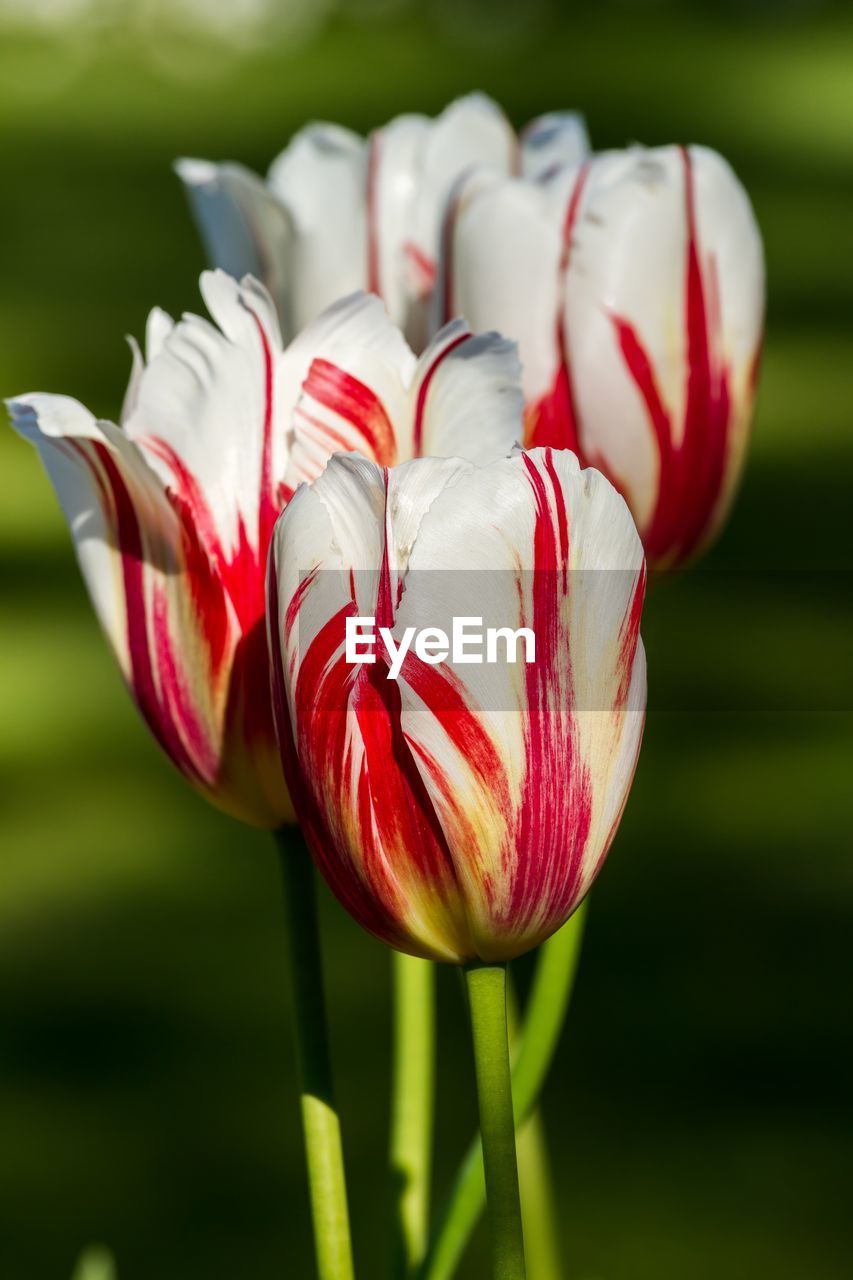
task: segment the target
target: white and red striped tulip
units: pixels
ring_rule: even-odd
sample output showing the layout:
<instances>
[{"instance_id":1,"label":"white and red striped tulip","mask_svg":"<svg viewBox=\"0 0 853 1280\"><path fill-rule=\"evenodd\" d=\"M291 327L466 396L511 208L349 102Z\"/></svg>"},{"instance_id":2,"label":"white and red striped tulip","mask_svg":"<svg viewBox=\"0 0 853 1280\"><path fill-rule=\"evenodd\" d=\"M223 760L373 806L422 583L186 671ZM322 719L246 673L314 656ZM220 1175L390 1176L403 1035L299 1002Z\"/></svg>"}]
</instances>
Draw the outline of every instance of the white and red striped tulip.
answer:
<instances>
[{"instance_id":1,"label":"white and red striped tulip","mask_svg":"<svg viewBox=\"0 0 853 1280\"><path fill-rule=\"evenodd\" d=\"M268 548L276 518L298 484L317 475L332 451L354 448L388 466L425 450L485 459L508 453L521 432L522 406L515 349L495 336L472 338L459 322L446 329L418 361L376 298L359 294L325 311L289 348L283 349L275 309L266 289L248 277L239 283L220 271L202 275L202 294L215 324L188 314L178 324L156 309L148 321L146 362L134 346L134 364L120 425L98 420L81 404L65 396L34 394L9 402L13 425L37 446L66 515L93 605L138 707L159 744L188 779L221 808L253 824L272 829L294 817L283 776L270 703L265 617L265 574Z\"/></svg>"},{"instance_id":2,"label":"white and red striped tulip","mask_svg":"<svg viewBox=\"0 0 853 1280\"><path fill-rule=\"evenodd\" d=\"M638 757L645 707L645 657L638 631L646 576L642 546L626 504L601 473L582 469L570 451L538 449L479 467L458 459L421 459L390 470L353 455L334 457L314 485L300 488L277 524L270 561L268 612L279 732L288 773L298 779L300 818L315 859L339 900L365 928L395 948L421 956L455 962L508 959L535 946L560 927L585 896L602 865L622 813ZM346 618L371 617L390 630L398 646L407 627L452 629L452 618L474 613L535 632L534 663L485 667L456 661L422 661L410 647L395 681L379 652L373 666L346 662Z\"/></svg>"},{"instance_id":3,"label":"white and red striped tulip","mask_svg":"<svg viewBox=\"0 0 853 1280\"><path fill-rule=\"evenodd\" d=\"M377 293L416 350L422 349L427 337L442 222L446 203L456 180L471 167L483 166L500 173L539 174L556 164L580 161L589 149L582 119L572 112L554 113L535 120L518 137L500 108L486 96L475 94L451 103L435 120L414 113L396 118L366 138L335 124L314 123L301 130L272 164L265 182L240 164L184 159L176 167L186 186L211 262L238 276L250 272L265 282L276 300L284 333L293 335L335 299L359 288Z\"/></svg>"},{"instance_id":4,"label":"white and red striped tulip","mask_svg":"<svg viewBox=\"0 0 853 1280\"><path fill-rule=\"evenodd\" d=\"M604 153L531 182L472 174L460 187L447 221L436 315L463 313L474 329L495 327L520 343L527 408L527 443L572 448L587 462L603 470L629 501L652 565L667 566L686 560L706 545L725 520L743 464L754 400L763 330L764 272L761 237L746 193L725 160L709 149L672 147Z\"/></svg>"}]
</instances>

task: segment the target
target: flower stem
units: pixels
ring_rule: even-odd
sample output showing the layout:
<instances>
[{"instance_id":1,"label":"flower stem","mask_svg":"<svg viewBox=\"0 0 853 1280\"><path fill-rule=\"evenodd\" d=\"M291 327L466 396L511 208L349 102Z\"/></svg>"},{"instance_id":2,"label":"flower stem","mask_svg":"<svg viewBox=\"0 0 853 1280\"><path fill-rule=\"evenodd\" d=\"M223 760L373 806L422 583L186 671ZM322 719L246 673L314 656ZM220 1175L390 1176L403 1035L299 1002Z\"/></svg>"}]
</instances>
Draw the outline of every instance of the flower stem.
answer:
<instances>
[{"instance_id":1,"label":"flower stem","mask_svg":"<svg viewBox=\"0 0 853 1280\"><path fill-rule=\"evenodd\" d=\"M395 1217L393 1236L393 1276L406 1280L414 1274L424 1255L428 1234L434 1100L435 1051L435 971L432 962L393 952L394 1037L390 1151Z\"/></svg>"},{"instance_id":2,"label":"flower stem","mask_svg":"<svg viewBox=\"0 0 853 1280\"><path fill-rule=\"evenodd\" d=\"M353 1280L353 1266L340 1125L334 1101L319 938L313 865L298 828L283 828L275 833L283 879L297 1054L300 1079L301 1107L318 1280Z\"/></svg>"},{"instance_id":3,"label":"flower stem","mask_svg":"<svg viewBox=\"0 0 853 1280\"><path fill-rule=\"evenodd\" d=\"M513 1100L517 1126L521 1124L534 1108L552 1060L566 1015L580 954L586 908L584 904L562 928L540 948L533 984L525 1009L519 1049L512 1071ZM455 1272L483 1206L485 1195L482 1147L479 1139L475 1139L464 1158L419 1274L419 1280L450 1280Z\"/></svg>"},{"instance_id":4,"label":"flower stem","mask_svg":"<svg viewBox=\"0 0 853 1280\"><path fill-rule=\"evenodd\" d=\"M516 1151L506 1007L506 968L503 964L470 966L466 971L472 1029L488 1215L494 1280L525 1280L526 1273Z\"/></svg>"},{"instance_id":5,"label":"flower stem","mask_svg":"<svg viewBox=\"0 0 853 1280\"><path fill-rule=\"evenodd\" d=\"M516 1137L528 1280L558 1280L563 1273L560 1258L559 1237L550 1163L541 1106L537 1104L517 1126ZM515 1067L520 1045L520 1024L518 1003L512 983L508 974L507 997L508 1030L511 1062Z\"/></svg>"}]
</instances>

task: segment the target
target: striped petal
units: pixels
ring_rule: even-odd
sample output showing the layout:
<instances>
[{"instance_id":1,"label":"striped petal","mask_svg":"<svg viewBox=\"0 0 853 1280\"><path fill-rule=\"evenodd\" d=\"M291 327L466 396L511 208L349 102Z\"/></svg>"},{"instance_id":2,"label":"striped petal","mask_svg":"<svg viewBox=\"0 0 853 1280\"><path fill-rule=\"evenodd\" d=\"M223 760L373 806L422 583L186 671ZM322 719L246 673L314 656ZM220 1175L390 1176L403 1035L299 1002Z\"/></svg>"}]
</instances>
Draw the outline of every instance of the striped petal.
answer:
<instances>
[{"instance_id":1,"label":"striped petal","mask_svg":"<svg viewBox=\"0 0 853 1280\"><path fill-rule=\"evenodd\" d=\"M377 297L358 293L333 305L291 345L286 357L287 381L293 405L290 414L292 440L285 480L288 491L294 490L300 482L316 479L334 452L358 451L386 466L396 462L409 432L409 386L417 363L400 331L391 321Z\"/></svg>"},{"instance_id":2,"label":"striped petal","mask_svg":"<svg viewBox=\"0 0 853 1280\"><path fill-rule=\"evenodd\" d=\"M428 300L434 282L444 210L454 184L472 166L509 172L513 166L517 147L516 137L501 109L484 95L474 94L451 103L434 121L422 116L401 116L372 136L368 201L370 267L368 285L384 299L393 318L403 327L415 347L420 349L427 340Z\"/></svg>"},{"instance_id":3,"label":"striped petal","mask_svg":"<svg viewBox=\"0 0 853 1280\"><path fill-rule=\"evenodd\" d=\"M506 455L520 440L523 410L519 365L514 346L493 333L475 337L460 320L445 327L417 361L376 296L354 295L331 308L292 345L286 356L288 387L302 387L292 413L293 436L284 483L288 492L319 477L331 453L355 451L383 466L392 466L420 455L458 456L481 462Z\"/></svg>"},{"instance_id":4,"label":"striped petal","mask_svg":"<svg viewBox=\"0 0 853 1280\"><path fill-rule=\"evenodd\" d=\"M270 813L266 797L256 782L253 796L233 784L228 742L233 706L232 670L242 636L236 613L180 499L166 490L138 446L110 423L96 421L82 405L66 397L35 394L9 403L13 426L38 448L69 524L80 566L97 614L140 711L157 741L188 779L224 808L267 826L281 820L282 812ZM284 791L269 731L259 746L266 768L277 777L279 795Z\"/></svg>"},{"instance_id":5,"label":"striped petal","mask_svg":"<svg viewBox=\"0 0 853 1280\"><path fill-rule=\"evenodd\" d=\"M269 294L248 277L239 283L219 271L202 275L202 293L216 325L189 314L164 335L144 372L135 376L132 410L122 424L129 438L137 442L166 485L174 491L189 510L202 543L228 589L236 609L247 625L263 613L263 565L271 531L282 502L279 484L286 464L287 425L283 410L282 379L282 345L275 313Z\"/></svg>"},{"instance_id":6,"label":"striped petal","mask_svg":"<svg viewBox=\"0 0 853 1280\"><path fill-rule=\"evenodd\" d=\"M565 330L584 449L603 464L628 497L652 560L668 564L693 554L720 525L740 470L751 411L763 321L763 259L761 239L746 195L724 159L706 149L671 147L602 155L592 164L574 237L565 291Z\"/></svg>"},{"instance_id":7,"label":"striped petal","mask_svg":"<svg viewBox=\"0 0 853 1280\"><path fill-rule=\"evenodd\" d=\"M338 897L365 927L400 949L447 960L506 959L536 945L561 925L582 898L600 868L624 806L639 748L645 698L644 661L638 631L645 571L641 547L627 507L601 475L581 471L571 454L543 450L479 467L466 462L423 459L387 472L363 459L335 458L311 489L301 489L277 525L272 566L270 621L281 737L304 802L303 820L317 860ZM439 627L451 634L453 618L470 615L535 630L538 657L531 666L425 662L409 652L398 680L389 680L387 661L358 665L346 662L346 619L365 615L390 628L399 645L406 628Z\"/></svg>"},{"instance_id":8,"label":"striped petal","mask_svg":"<svg viewBox=\"0 0 853 1280\"><path fill-rule=\"evenodd\" d=\"M477 463L483 463L507 455L521 440L524 404L521 386L521 368L515 345L494 332L473 335L465 322L456 319L441 330L418 361L410 393L412 431L409 457L432 456L446 457L455 456Z\"/></svg>"},{"instance_id":9,"label":"striped petal","mask_svg":"<svg viewBox=\"0 0 853 1280\"><path fill-rule=\"evenodd\" d=\"M530 664L424 666L413 660L401 685L403 731L417 756L463 887L474 952L483 959L507 959L538 944L563 924L588 891L603 862L625 804L639 751L645 703L645 662L638 636L645 576L641 544L625 504L600 473L582 470L567 451L537 450L467 474L433 502L409 561L407 584L396 618L396 628L435 626L450 634L455 616L482 617L486 626L532 629L536 639L536 661ZM448 574L448 564L465 568Z\"/></svg>"},{"instance_id":10,"label":"striped petal","mask_svg":"<svg viewBox=\"0 0 853 1280\"><path fill-rule=\"evenodd\" d=\"M313 486L300 488L277 528L269 609L274 665L277 670L279 733L288 754L299 800L299 818L319 866L345 906L364 927L398 947L451 960L467 947L463 906L451 862L419 771L405 745L400 724L399 691L367 665L354 674L344 655L346 617L374 610L379 592L387 599L389 562L384 553L387 497L383 470L366 460L338 455ZM437 486L433 483L407 491L408 528L416 527ZM430 469L450 479L464 463L430 460Z\"/></svg>"}]
</instances>

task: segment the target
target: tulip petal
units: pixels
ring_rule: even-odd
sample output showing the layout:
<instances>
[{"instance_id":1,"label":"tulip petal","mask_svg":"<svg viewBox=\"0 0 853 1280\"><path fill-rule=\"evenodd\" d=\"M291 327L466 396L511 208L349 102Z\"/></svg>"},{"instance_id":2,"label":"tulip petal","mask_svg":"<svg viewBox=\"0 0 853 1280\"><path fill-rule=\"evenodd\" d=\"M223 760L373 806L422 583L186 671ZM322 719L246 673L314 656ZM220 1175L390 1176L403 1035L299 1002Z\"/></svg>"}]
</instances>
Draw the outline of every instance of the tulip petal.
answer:
<instances>
[{"instance_id":1,"label":"tulip petal","mask_svg":"<svg viewBox=\"0 0 853 1280\"><path fill-rule=\"evenodd\" d=\"M286 689L286 702L279 705L280 734L293 744L300 774L299 816L322 870L351 913L372 932L395 945L403 945L435 958L454 959L465 946L464 912L451 863L419 773L401 735L398 691L378 667L348 665L344 657L345 619L363 609L372 612L400 550L384 552L387 496L383 470L359 457L337 455L313 486L300 488L279 522L274 541L274 621L273 662L280 661L279 686ZM433 484L408 491L406 529L417 527L443 476L453 476L464 463L435 460ZM397 923L405 911L405 930Z\"/></svg>"},{"instance_id":2,"label":"tulip petal","mask_svg":"<svg viewBox=\"0 0 853 1280\"><path fill-rule=\"evenodd\" d=\"M331 308L290 347L285 357L287 387L302 389L292 412L293 434L285 481L287 492L318 477L333 452L357 452L383 466L392 466L422 454L465 457L478 462L506 455L519 442L523 413L519 362L513 345L494 333L474 337L461 320L446 326L416 363L397 326L392 324L381 302L373 296L354 295Z\"/></svg>"},{"instance_id":3,"label":"tulip petal","mask_svg":"<svg viewBox=\"0 0 853 1280\"><path fill-rule=\"evenodd\" d=\"M368 287L382 296L392 317L402 326L417 349L426 343L430 293L435 279L443 215L453 185L467 169L477 166L508 173L512 169L518 141L501 109L484 95L474 94L451 103L436 120L414 115L400 116L371 137L368 188Z\"/></svg>"},{"instance_id":4,"label":"tulip petal","mask_svg":"<svg viewBox=\"0 0 853 1280\"><path fill-rule=\"evenodd\" d=\"M531 404L551 390L559 365L560 262L563 248L561 216L553 211L558 204L565 208L564 177L559 185L536 184L477 173L459 187L446 228L441 276L444 292L437 302L445 317L461 313L475 332L490 329L519 337L525 399Z\"/></svg>"},{"instance_id":5,"label":"tulip petal","mask_svg":"<svg viewBox=\"0 0 853 1280\"><path fill-rule=\"evenodd\" d=\"M540 178L561 167L577 167L589 157L590 144L584 117L580 112L562 111L546 114L531 121L521 133L522 176L526 178Z\"/></svg>"},{"instance_id":6,"label":"tulip petal","mask_svg":"<svg viewBox=\"0 0 853 1280\"><path fill-rule=\"evenodd\" d=\"M248 277L239 284L220 271L203 273L201 284L203 296L218 326L188 314L168 333L160 332L157 352L135 383L133 410L124 424L128 437L138 443L160 475L188 507L203 544L231 593L236 609L247 621L263 614L263 561L271 530L280 507L279 479L285 467L287 426L280 402L281 342L276 315L269 294ZM244 569L248 559L261 566L253 576Z\"/></svg>"},{"instance_id":7,"label":"tulip petal","mask_svg":"<svg viewBox=\"0 0 853 1280\"><path fill-rule=\"evenodd\" d=\"M202 789L215 786L226 709L227 675L236 635L235 616L202 547L138 447L112 424L96 420L82 405L66 397L37 394L18 398L8 404L14 427L38 448L68 522L80 566L98 617L151 732L181 770Z\"/></svg>"},{"instance_id":8,"label":"tulip petal","mask_svg":"<svg viewBox=\"0 0 853 1280\"><path fill-rule=\"evenodd\" d=\"M355 133L333 124L314 123L301 130L271 165L268 176L269 187L289 212L294 229L295 247L289 266L288 281L295 332L299 331L337 299L367 286L367 241L365 195L367 179L367 143Z\"/></svg>"},{"instance_id":9,"label":"tulip petal","mask_svg":"<svg viewBox=\"0 0 853 1280\"><path fill-rule=\"evenodd\" d=\"M413 392L415 398L411 456L461 457L476 463L484 463L508 454L519 441L525 403L521 388L521 368L515 345L494 332L473 336L464 321L456 320L445 326L420 358L414 379Z\"/></svg>"},{"instance_id":10,"label":"tulip petal","mask_svg":"<svg viewBox=\"0 0 853 1280\"><path fill-rule=\"evenodd\" d=\"M415 359L397 326L392 323L381 301L373 295L356 294L333 305L291 345L285 357L285 379L291 401L292 442L285 478L286 489L293 491L300 482L317 479L332 452L360 452L382 465L391 465L409 454L411 419L409 386L415 371Z\"/></svg>"},{"instance_id":11,"label":"tulip petal","mask_svg":"<svg viewBox=\"0 0 853 1280\"><path fill-rule=\"evenodd\" d=\"M662 563L690 555L718 523L739 468L750 410L763 315L763 265L761 241L746 195L723 160L705 149L669 147L646 151L641 148L597 157L590 168L566 282L565 325L584 450L599 458L630 501L651 558Z\"/></svg>"},{"instance_id":12,"label":"tulip petal","mask_svg":"<svg viewBox=\"0 0 853 1280\"><path fill-rule=\"evenodd\" d=\"M644 581L642 549L626 505L599 473L579 470L576 458L564 451L540 450L464 474L432 503L410 557L406 589L397 612L396 628L436 626L450 632L454 616L482 616L504 626L533 628L538 652L534 665L407 664L401 686L403 726L444 831L464 895L475 953L483 959L508 958L537 944L562 924L587 892L605 857L630 785L639 749L645 700L644 660L638 632ZM454 588L452 566L463 569Z\"/></svg>"},{"instance_id":13,"label":"tulip petal","mask_svg":"<svg viewBox=\"0 0 853 1280\"><path fill-rule=\"evenodd\" d=\"M127 340L132 353L132 366L130 378L123 402L119 422L123 426L134 410L137 404L139 383L147 363L157 355L174 327L174 321L166 312L156 306L149 314L146 326L145 353L144 357L136 338L130 335Z\"/></svg>"},{"instance_id":14,"label":"tulip petal","mask_svg":"<svg viewBox=\"0 0 853 1280\"><path fill-rule=\"evenodd\" d=\"M183 183L203 239L208 261L238 279L250 274L263 282L274 299L284 332L289 335L296 331L300 320L293 313L292 295L293 227L288 211L258 176L237 163L217 164L203 160L186 158L176 161L175 170Z\"/></svg>"}]
</instances>

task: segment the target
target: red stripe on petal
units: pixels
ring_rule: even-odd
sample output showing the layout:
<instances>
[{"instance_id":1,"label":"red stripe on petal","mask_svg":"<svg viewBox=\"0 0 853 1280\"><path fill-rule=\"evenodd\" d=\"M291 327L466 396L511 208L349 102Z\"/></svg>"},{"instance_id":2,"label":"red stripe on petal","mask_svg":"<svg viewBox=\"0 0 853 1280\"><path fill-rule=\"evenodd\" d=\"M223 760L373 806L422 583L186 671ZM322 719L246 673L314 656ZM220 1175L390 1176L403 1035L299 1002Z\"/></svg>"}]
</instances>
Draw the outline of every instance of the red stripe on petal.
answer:
<instances>
[{"instance_id":1,"label":"red stripe on petal","mask_svg":"<svg viewBox=\"0 0 853 1280\"><path fill-rule=\"evenodd\" d=\"M152 593L152 629L162 713L179 735L181 742L185 744L201 778L211 787L215 785L219 766L218 754L199 715L186 681L186 677L176 654L169 622L169 603L164 589L155 589ZM204 680L205 672L196 671L196 679Z\"/></svg>"},{"instance_id":2,"label":"red stripe on petal","mask_svg":"<svg viewBox=\"0 0 853 1280\"><path fill-rule=\"evenodd\" d=\"M419 300L428 298L435 284L437 270L436 261L412 241L407 241L403 246L403 253L409 268L408 276L412 292Z\"/></svg>"},{"instance_id":3,"label":"red stripe on petal","mask_svg":"<svg viewBox=\"0 0 853 1280\"><path fill-rule=\"evenodd\" d=\"M145 590L145 569L146 557L141 530L134 504L124 480L107 446L99 442L92 442L91 446L101 469L112 505L118 548L121 558L130 667L129 680L136 702L154 737L182 772L195 782L206 780L183 740L168 704L164 705L155 676L148 608ZM87 451L78 445L80 455L87 458Z\"/></svg>"},{"instance_id":4,"label":"red stripe on petal","mask_svg":"<svg viewBox=\"0 0 853 1280\"><path fill-rule=\"evenodd\" d=\"M619 639L620 668L622 672L622 677L615 701L615 708L620 711L626 706L629 694L640 631L641 616L644 602L647 579L646 564L644 560L635 585L631 605L623 624Z\"/></svg>"},{"instance_id":5,"label":"red stripe on petal","mask_svg":"<svg viewBox=\"0 0 853 1280\"><path fill-rule=\"evenodd\" d=\"M441 726L446 735L483 787L492 794L496 808L505 814L509 814L510 804L509 784L500 754L475 711L469 705L465 688L453 670L443 664L435 665L424 663L409 652L404 659L401 676ZM445 792L450 808L458 814L462 813L455 790L448 784ZM424 760L429 759L421 746L411 741L410 746ZM435 780L440 781L438 767L432 762L431 771Z\"/></svg>"},{"instance_id":6,"label":"red stripe on petal","mask_svg":"<svg viewBox=\"0 0 853 1280\"><path fill-rule=\"evenodd\" d=\"M642 398L654 435L661 466L661 475L669 477L673 461L672 425L669 413L664 404L657 385L652 362L635 328L627 320L612 314L611 319L624 362Z\"/></svg>"},{"instance_id":7,"label":"red stripe on petal","mask_svg":"<svg viewBox=\"0 0 853 1280\"><path fill-rule=\"evenodd\" d=\"M458 335L439 351L421 379L417 395L414 422L413 439L413 449L415 458L421 456L422 451L424 418L427 399L431 383L438 369L449 354L472 336L467 332Z\"/></svg>"},{"instance_id":8,"label":"red stripe on petal","mask_svg":"<svg viewBox=\"0 0 853 1280\"><path fill-rule=\"evenodd\" d=\"M303 386L303 393L339 416L351 425L361 438L365 451L380 465L387 466L394 465L396 458L396 442L393 428L383 404L373 390L342 368L322 358L317 358L312 363Z\"/></svg>"},{"instance_id":9,"label":"red stripe on petal","mask_svg":"<svg viewBox=\"0 0 853 1280\"><path fill-rule=\"evenodd\" d=\"M563 491L550 456L546 453L544 477L531 457L524 455L525 467L535 496L536 518L534 537L533 610L532 627L537 640L536 661L526 666L525 772L516 839L518 851L506 921L519 934L537 920L563 921L576 903L592 816L591 777L578 749L569 647L563 616L566 593L574 589L568 571L568 515Z\"/></svg>"},{"instance_id":10,"label":"red stripe on petal","mask_svg":"<svg viewBox=\"0 0 853 1280\"><path fill-rule=\"evenodd\" d=\"M583 461L579 419L572 379L564 315L569 280L568 276L573 236L589 171L589 164L580 167L569 198L562 234L562 246L559 266L560 286L560 300L555 333L555 343L557 366L553 384L549 392L527 408L525 416L525 439L528 448L551 446L571 450Z\"/></svg>"},{"instance_id":11,"label":"red stripe on petal","mask_svg":"<svg viewBox=\"0 0 853 1280\"><path fill-rule=\"evenodd\" d=\"M207 646L211 672L214 676L220 672L226 653L231 630L226 594L219 574L212 564L206 548L201 541L189 504L177 493L168 490L167 498L180 523L184 568L186 574L188 594L192 602L200 634Z\"/></svg>"}]
</instances>

